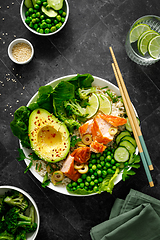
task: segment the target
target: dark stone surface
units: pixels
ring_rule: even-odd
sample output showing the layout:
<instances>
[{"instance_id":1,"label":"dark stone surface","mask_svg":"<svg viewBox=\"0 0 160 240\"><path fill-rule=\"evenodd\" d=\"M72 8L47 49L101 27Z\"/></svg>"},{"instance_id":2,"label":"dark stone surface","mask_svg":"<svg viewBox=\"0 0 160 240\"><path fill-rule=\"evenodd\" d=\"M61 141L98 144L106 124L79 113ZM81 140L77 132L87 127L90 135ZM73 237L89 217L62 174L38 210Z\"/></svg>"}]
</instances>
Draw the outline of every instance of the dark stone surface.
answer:
<instances>
[{"instance_id":1,"label":"dark stone surface","mask_svg":"<svg viewBox=\"0 0 160 240\"><path fill-rule=\"evenodd\" d=\"M51 37L40 37L28 31L23 24L20 17L20 0L6 0L0 2L0 97L0 185L14 185L27 191L35 200L40 210L41 224L37 239L48 240L52 239L57 240L87 240L91 239L89 232L92 227L108 219L112 205L117 197L121 198L125 198L131 188L135 189L160 199L160 163L159 159L160 151L160 69L160 62L148 67L141 67L134 63L127 57L124 46L126 35L130 25L138 18L147 14L152 14L159 15L160 2L156 0L141 1L137 0L69 0L70 14L68 21L64 29L57 34ZM109 50L109 46L113 47L118 62L132 101L140 117L143 135L151 157L154 167L152 175L155 186L150 188L142 165L135 175L125 182L119 182L115 187L112 195L105 192L101 194L88 197L71 197L60 194L48 188L42 188L40 182L29 172L23 173L26 166L25 163L17 161L19 143L17 138L13 136L10 127L10 123L13 119L13 113L19 107L26 104L37 90L41 86L48 83L52 80L62 76L77 73L90 73L95 76L101 77L108 80L116 85L115 79L111 65L112 61ZM11 62L7 54L7 49L10 42L14 39L19 37L26 38L31 41L35 49L34 59L27 65L17 65Z\"/></svg>"}]
</instances>

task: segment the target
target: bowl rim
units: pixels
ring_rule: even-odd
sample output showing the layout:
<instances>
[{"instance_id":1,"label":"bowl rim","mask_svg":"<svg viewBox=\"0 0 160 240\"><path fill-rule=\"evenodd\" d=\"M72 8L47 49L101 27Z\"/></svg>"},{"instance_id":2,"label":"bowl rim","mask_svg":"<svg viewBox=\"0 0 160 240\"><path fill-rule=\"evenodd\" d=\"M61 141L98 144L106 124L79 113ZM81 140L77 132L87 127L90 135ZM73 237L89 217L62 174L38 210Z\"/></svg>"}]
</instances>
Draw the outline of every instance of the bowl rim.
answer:
<instances>
[{"instance_id":1,"label":"bowl rim","mask_svg":"<svg viewBox=\"0 0 160 240\"><path fill-rule=\"evenodd\" d=\"M33 46L30 41L24 38L17 38L12 41L10 43L8 47L8 55L13 62L21 65L24 64L29 63L32 59L34 54L34 50ZM31 48L32 52L31 56L28 60L23 62L19 62L14 58L12 54L12 50L13 46L19 43L22 43L20 42L28 44Z\"/></svg>"},{"instance_id":2,"label":"bowl rim","mask_svg":"<svg viewBox=\"0 0 160 240\"><path fill-rule=\"evenodd\" d=\"M20 13L21 19L24 25L25 25L28 30L37 35L42 36L51 36L57 33L66 25L69 15L69 5L67 0L64 0L64 1L66 5L67 10L66 13L65 21L59 29L54 32L45 34L39 33L33 29L28 26L25 21L23 17L22 11L23 12L24 3L25 0L22 0L20 8Z\"/></svg>"},{"instance_id":3,"label":"bowl rim","mask_svg":"<svg viewBox=\"0 0 160 240\"><path fill-rule=\"evenodd\" d=\"M39 229L40 223L40 216L39 211L37 205L35 201L31 196L31 195L24 190L18 187L17 187L10 185L2 185L0 186L0 190L3 189L4 189L5 192L8 192L10 190L15 190L19 192L20 192L25 195L33 205L35 209L37 217L37 228L35 232L33 232L33 236L30 238L28 239L32 240L36 239Z\"/></svg>"}]
</instances>

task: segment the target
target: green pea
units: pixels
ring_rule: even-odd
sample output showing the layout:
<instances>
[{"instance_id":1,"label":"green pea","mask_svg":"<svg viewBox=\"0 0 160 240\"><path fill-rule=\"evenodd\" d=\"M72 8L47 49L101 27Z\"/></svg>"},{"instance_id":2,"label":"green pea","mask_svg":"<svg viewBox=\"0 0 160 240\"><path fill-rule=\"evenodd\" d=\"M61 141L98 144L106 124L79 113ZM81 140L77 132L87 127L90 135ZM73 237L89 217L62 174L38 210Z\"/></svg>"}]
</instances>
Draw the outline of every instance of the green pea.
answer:
<instances>
[{"instance_id":1,"label":"green pea","mask_svg":"<svg viewBox=\"0 0 160 240\"><path fill-rule=\"evenodd\" d=\"M104 161L101 161L101 165L102 167L106 164L105 163Z\"/></svg>"},{"instance_id":2,"label":"green pea","mask_svg":"<svg viewBox=\"0 0 160 240\"><path fill-rule=\"evenodd\" d=\"M28 10L29 14L33 13L33 8L29 8Z\"/></svg>"},{"instance_id":3,"label":"green pea","mask_svg":"<svg viewBox=\"0 0 160 240\"><path fill-rule=\"evenodd\" d=\"M95 170L94 175L96 177L98 175L96 171Z\"/></svg>"},{"instance_id":4,"label":"green pea","mask_svg":"<svg viewBox=\"0 0 160 240\"><path fill-rule=\"evenodd\" d=\"M112 169L110 168L108 168L107 173L110 174L112 173Z\"/></svg>"},{"instance_id":5,"label":"green pea","mask_svg":"<svg viewBox=\"0 0 160 240\"><path fill-rule=\"evenodd\" d=\"M44 3L43 1L43 5L45 8L48 4L49 3L45 1Z\"/></svg>"},{"instance_id":6,"label":"green pea","mask_svg":"<svg viewBox=\"0 0 160 240\"><path fill-rule=\"evenodd\" d=\"M51 28L53 26L50 24L48 24L48 28Z\"/></svg>"},{"instance_id":7,"label":"green pea","mask_svg":"<svg viewBox=\"0 0 160 240\"><path fill-rule=\"evenodd\" d=\"M36 24L36 19L34 17L32 20L33 25L35 22Z\"/></svg>"},{"instance_id":8,"label":"green pea","mask_svg":"<svg viewBox=\"0 0 160 240\"><path fill-rule=\"evenodd\" d=\"M84 188L84 183L80 183L80 188Z\"/></svg>"},{"instance_id":9,"label":"green pea","mask_svg":"<svg viewBox=\"0 0 160 240\"><path fill-rule=\"evenodd\" d=\"M33 22L30 22L29 27L33 28L34 24L33 26Z\"/></svg>"},{"instance_id":10,"label":"green pea","mask_svg":"<svg viewBox=\"0 0 160 240\"><path fill-rule=\"evenodd\" d=\"M90 174L93 174L94 170L92 168L90 169L89 170Z\"/></svg>"},{"instance_id":11,"label":"green pea","mask_svg":"<svg viewBox=\"0 0 160 240\"><path fill-rule=\"evenodd\" d=\"M86 186L83 188L88 191L88 187Z\"/></svg>"},{"instance_id":12,"label":"green pea","mask_svg":"<svg viewBox=\"0 0 160 240\"><path fill-rule=\"evenodd\" d=\"M113 159L111 159L111 164L114 165L116 161Z\"/></svg>"},{"instance_id":13,"label":"green pea","mask_svg":"<svg viewBox=\"0 0 160 240\"><path fill-rule=\"evenodd\" d=\"M112 153L109 151L107 151L107 155L110 155Z\"/></svg>"},{"instance_id":14,"label":"green pea","mask_svg":"<svg viewBox=\"0 0 160 240\"><path fill-rule=\"evenodd\" d=\"M100 183L104 180L100 177L99 176L98 180Z\"/></svg>"},{"instance_id":15,"label":"green pea","mask_svg":"<svg viewBox=\"0 0 160 240\"><path fill-rule=\"evenodd\" d=\"M66 16L66 12L63 11L62 16L65 17Z\"/></svg>"},{"instance_id":16,"label":"green pea","mask_svg":"<svg viewBox=\"0 0 160 240\"><path fill-rule=\"evenodd\" d=\"M37 3L35 4L41 5L41 1L39 0L35 2Z\"/></svg>"},{"instance_id":17,"label":"green pea","mask_svg":"<svg viewBox=\"0 0 160 240\"><path fill-rule=\"evenodd\" d=\"M96 159L94 159L91 161L93 165L94 164L96 163Z\"/></svg>"},{"instance_id":18,"label":"green pea","mask_svg":"<svg viewBox=\"0 0 160 240\"><path fill-rule=\"evenodd\" d=\"M85 182L85 184L84 182L85 186L89 187L87 186L89 186L89 182Z\"/></svg>"},{"instance_id":19,"label":"green pea","mask_svg":"<svg viewBox=\"0 0 160 240\"><path fill-rule=\"evenodd\" d=\"M114 164L117 166L115 167L120 167L121 164L119 163Z\"/></svg>"},{"instance_id":20,"label":"green pea","mask_svg":"<svg viewBox=\"0 0 160 240\"><path fill-rule=\"evenodd\" d=\"M93 164L91 163L89 163L88 167L91 168L92 168Z\"/></svg>"},{"instance_id":21,"label":"green pea","mask_svg":"<svg viewBox=\"0 0 160 240\"><path fill-rule=\"evenodd\" d=\"M97 164L97 168L100 169L102 168L101 164Z\"/></svg>"},{"instance_id":22,"label":"green pea","mask_svg":"<svg viewBox=\"0 0 160 240\"><path fill-rule=\"evenodd\" d=\"M37 16L39 18L41 15L40 11L39 13L38 11L36 14L36 18Z\"/></svg>"},{"instance_id":23,"label":"green pea","mask_svg":"<svg viewBox=\"0 0 160 240\"><path fill-rule=\"evenodd\" d=\"M34 12L32 15L32 18L36 18L36 14Z\"/></svg>"},{"instance_id":24,"label":"green pea","mask_svg":"<svg viewBox=\"0 0 160 240\"><path fill-rule=\"evenodd\" d=\"M50 32L49 28L45 28L45 34L48 34Z\"/></svg>"},{"instance_id":25,"label":"green pea","mask_svg":"<svg viewBox=\"0 0 160 240\"><path fill-rule=\"evenodd\" d=\"M66 186L70 188L72 187L72 184L70 183Z\"/></svg>"},{"instance_id":26,"label":"green pea","mask_svg":"<svg viewBox=\"0 0 160 240\"><path fill-rule=\"evenodd\" d=\"M102 171L100 170L98 170L97 173L99 176L101 175Z\"/></svg>"},{"instance_id":27,"label":"green pea","mask_svg":"<svg viewBox=\"0 0 160 240\"><path fill-rule=\"evenodd\" d=\"M106 160L110 161L112 158L109 154L106 158Z\"/></svg>"},{"instance_id":28,"label":"green pea","mask_svg":"<svg viewBox=\"0 0 160 240\"><path fill-rule=\"evenodd\" d=\"M74 181L72 184L73 187L76 187L77 185L76 181L75 183Z\"/></svg>"},{"instance_id":29,"label":"green pea","mask_svg":"<svg viewBox=\"0 0 160 240\"><path fill-rule=\"evenodd\" d=\"M103 176L106 176L107 175L107 171L103 170L102 173Z\"/></svg>"},{"instance_id":30,"label":"green pea","mask_svg":"<svg viewBox=\"0 0 160 240\"><path fill-rule=\"evenodd\" d=\"M124 166L128 166L128 162L126 162L125 161Z\"/></svg>"},{"instance_id":31,"label":"green pea","mask_svg":"<svg viewBox=\"0 0 160 240\"><path fill-rule=\"evenodd\" d=\"M62 8L61 10L60 10L57 12L61 15L63 12Z\"/></svg>"},{"instance_id":32,"label":"green pea","mask_svg":"<svg viewBox=\"0 0 160 240\"><path fill-rule=\"evenodd\" d=\"M95 179L95 175L91 175L91 180L94 180Z\"/></svg>"},{"instance_id":33,"label":"green pea","mask_svg":"<svg viewBox=\"0 0 160 240\"><path fill-rule=\"evenodd\" d=\"M91 177L89 176L86 177L87 182L90 182L91 181Z\"/></svg>"},{"instance_id":34,"label":"green pea","mask_svg":"<svg viewBox=\"0 0 160 240\"><path fill-rule=\"evenodd\" d=\"M29 16L29 11L26 11L25 14L26 17Z\"/></svg>"},{"instance_id":35,"label":"green pea","mask_svg":"<svg viewBox=\"0 0 160 240\"><path fill-rule=\"evenodd\" d=\"M35 3L34 8L38 10L40 7L37 3L36 5Z\"/></svg>"},{"instance_id":36,"label":"green pea","mask_svg":"<svg viewBox=\"0 0 160 240\"><path fill-rule=\"evenodd\" d=\"M114 166L112 168L113 170L117 170L115 169L118 167Z\"/></svg>"},{"instance_id":37,"label":"green pea","mask_svg":"<svg viewBox=\"0 0 160 240\"><path fill-rule=\"evenodd\" d=\"M98 179L96 179L94 181L96 185L98 183Z\"/></svg>"},{"instance_id":38,"label":"green pea","mask_svg":"<svg viewBox=\"0 0 160 240\"><path fill-rule=\"evenodd\" d=\"M92 152L91 157L95 159L96 158L96 154L94 152L93 154Z\"/></svg>"},{"instance_id":39,"label":"green pea","mask_svg":"<svg viewBox=\"0 0 160 240\"><path fill-rule=\"evenodd\" d=\"M110 163L106 162L105 165L108 169L111 165Z\"/></svg>"},{"instance_id":40,"label":"green pea","mask_svg":"<svg viewBox=\"0 0 160 240\"><path fill-rule=\"evenodd\" d=\"M51 19L47 18L46 21L46 23L49 23L47 24L51 23Z\"/></svg>"},{"instance_id":41,"label":"green pea","mask_svg":"<svg viewBox=\"0 0 160 240\"><path fill-rule=\"evenodd\" d=\"M40 28L39 33L43 34L44 30Z\"/></svg>"},{"instance_id":42,"label":"green pea","mask_svg":"<svg viewBox=\"0 0 160 240\"><path fill-rule=\"evenodd\" d=\"M76 187L73 187L72 190L75 191L76 189Z\"/></svg>"},{"instance_id":43,"label":"green pea","mask_svg":"<svg viewBox=\"0 0 160 240\"><path fill-rule=\"evenodd\" d=\"M82 174L81 178L84 179L86 179L87 175L88 174Z\"/></svg>"},{"instance_id":44,"label":"green pea","mask_svg":"<svg viewBox=\"0 0 160 240\"><path fill-rule=\"evenodd\" d=\"M56 18L60 23L61 20L61 16L59 15L57 15Z\"/></svg>"},{"instance_id":45,"label":"green pea","mask_svg":"<svg viewBox=\"0 0 160 240\"><path fill-rule=\"evenodd\" d=\"M47 27L48 26L46 22L44 22L41 24L41 28L43 28L43 29Z\"/></svg>"},{"instance_id":46,"label":"green pea","mask_svg":"<svg viewBox=\"0 0 160 240\"><path fill-rule=\"evenodd\" d=\"M105 159L104 156L101 156L100 159L102 161Z\"/></svg>"},{"instance_id":47,"label":"green pea","mask_svg":"<svg viewBox=\"0 0 160 240\"><path fill-rule=\"evenodd\" d=\"M90 186L94 186L95 185L94 181L91 181L90 184Z\"/></svg>"},{"instance_id":48,"label":"green pea","mask_svg":"<svg viewBox=\"0 0 160 240\"><path fill-rule=\"evenodd\" d=\"M101 156L101 154L99 153L97 153L96 158L100 158Z\"/></svg>"},{"instance_id":49,"label":"green pea","mask_svg":"<svg viewBox=\"0 0 160 240\"><path fill-rule=\"evenodd\" d=\"M35 30L38 32L39 32L40 28L39 27Z\"/></svg>"},{"instance_id":50,"label":"green pea","mask_svg":"<svg viewBox=\"0 0 160 240\"><path fill-rule=\"evenodd\" d=\"M42 14L41 16L40 16L41 21L42 20L46 17Z\"/></svg>"},{"instance_id":51,"label":"green pea","mask_svg":"<svg viewBox=\"0 0 160 240\"><path fill-rule=\"evenodd\" d=\"M36 22L39 23L40 21L40 19L38 18L36 18Z\"/></svg>"},{"instance_id":52,"label":"green pea","mask_svg":"<svg viewBox=\"0 0 160 240\"><path fill-rule=\"evenodd\" d=\"M30 23L30 19L28 18L26 18L25 21L28 25Z\"/></svg>"},{"instance_id":53,"label":"green pea","mask_svg":"<svg viewBox=\"0 0 160 240\"><path fill-rule=\"evenodd\" d=\"M77 182L79 183L83 182L82 178L78 178Z\"/></svg>"},{"instance_id":54,"label":"green pea","mask_svg":"<svg viewBox=\"0 0 160 240\"><path fill-rule=\"evenodd\" d=\"M94 170L96 170L97 166L95 165L93 165L92 168Z\"/></svg>"},{"instance_id":55,"label":"green pea","mask_svg":"<svg viewBox=\"0 0 160 240\"><path fill-rule=\"evenodd\" d=\"M36 29L38 28L38 24L36 22L34 25L35 30Z\"/></svg>"},{"instance_id":56,"label":"green pea","mask_svg":"<svg viewBox=\"0 0 160 240\"><path fill-rule=\"evenodd\" d=\"M96 192L98 191L98 187L96 186L94 186L93 191Z\"/></svg>"}]
</instances>

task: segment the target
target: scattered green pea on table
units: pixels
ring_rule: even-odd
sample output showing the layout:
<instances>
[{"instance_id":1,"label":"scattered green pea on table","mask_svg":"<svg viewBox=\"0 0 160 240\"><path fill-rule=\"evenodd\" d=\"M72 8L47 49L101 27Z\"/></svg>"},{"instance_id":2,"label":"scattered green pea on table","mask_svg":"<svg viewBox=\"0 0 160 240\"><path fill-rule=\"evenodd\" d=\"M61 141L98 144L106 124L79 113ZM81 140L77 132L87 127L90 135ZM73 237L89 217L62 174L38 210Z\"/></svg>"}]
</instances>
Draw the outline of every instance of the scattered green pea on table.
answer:
<instances>
[{"instance_id":1,"label":"scattered green pea on table","mask_svg":"<svg viewBox=\"0 0 160 240\"><path fill-rule=\"evenodd\" d=\"M66 15L66 12L61 8L58 10L53 9L53 6L51 6L48 4L54 2L54 0L51 1L53 2L46 0L25 0L24 3L27 8L27 11L25 12L26 20L25 18L25 23L31 28L37 32L41 34L45 34L52 33L56 31L64 24ZM60 7L64 6L63 5L63 0L58 1L61 3ZM58 9L58 6L55 8Z\"/></svg>"}]
</instances>

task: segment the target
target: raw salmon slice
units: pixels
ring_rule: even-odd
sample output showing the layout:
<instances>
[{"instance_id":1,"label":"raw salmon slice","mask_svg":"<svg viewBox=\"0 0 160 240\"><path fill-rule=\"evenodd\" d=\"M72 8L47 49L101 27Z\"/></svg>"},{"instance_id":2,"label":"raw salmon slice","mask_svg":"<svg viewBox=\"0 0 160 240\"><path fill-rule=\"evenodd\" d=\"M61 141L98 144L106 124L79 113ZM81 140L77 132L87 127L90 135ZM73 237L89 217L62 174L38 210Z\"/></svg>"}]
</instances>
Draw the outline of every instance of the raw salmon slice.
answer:
<instances>
[{"instance_id":1,"label":"raw salmon slice","mask_svg":"<svg viewBox=\"0 0 160 240\"><path fill-rule=\"evenodd\" d=\"M62 172L69 178L74 181L77 181L78 179L81 175L76 169L75 171L74 164L74 157L70 155L69 155L65 161L61 169Z\"/></svg>"},{"instance_id":2,"label":"raw salmon slice","mask_svg":"<svg viewBox=\"0 0 160 240\"><path fill-rule=\"evenodd\" d=\"M101 118L102 118L113 126L116 127L121 126L127 123L127 120L125 118L109 115L101 114Z\"/></svg>"}]
</instances>

